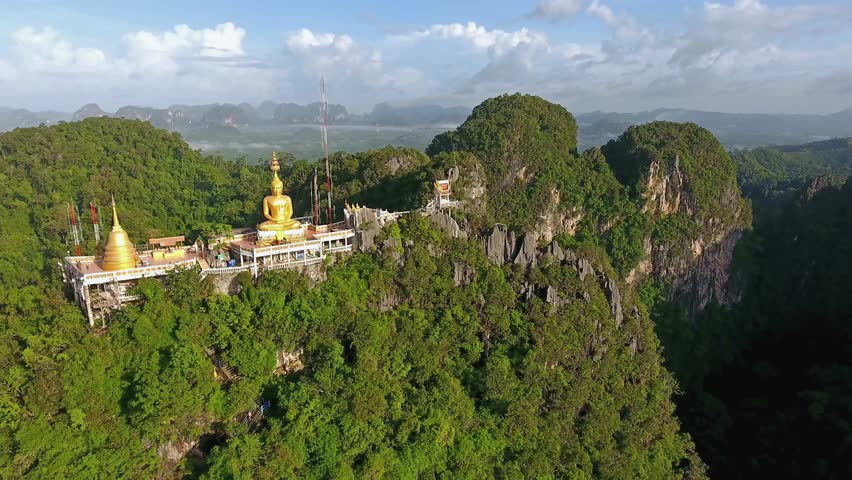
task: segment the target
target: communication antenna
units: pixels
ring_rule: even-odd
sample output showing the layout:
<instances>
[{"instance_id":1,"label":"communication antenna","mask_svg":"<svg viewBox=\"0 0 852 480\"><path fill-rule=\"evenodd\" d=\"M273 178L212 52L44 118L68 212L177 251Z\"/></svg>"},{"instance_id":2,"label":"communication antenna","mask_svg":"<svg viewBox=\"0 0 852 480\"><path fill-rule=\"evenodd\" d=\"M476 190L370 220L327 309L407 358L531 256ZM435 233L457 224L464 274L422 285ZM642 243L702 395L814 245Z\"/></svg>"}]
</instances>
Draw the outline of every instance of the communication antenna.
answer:
<instances>
[{"instance_id":1,"label":"communication antenna","mask_svg":"<svg viewBox=\"0 0 852 480\"><path fill-rule=\"evenodd\" d=\"M319 225L319 204L318 181L318 174L316 166L314 169L312 181L312 191L311 195L312 201L312 212L314 225Z\"/></svg>"},{"instance_id":2,"label":"communication antenna","mask_svg":"<svg viewBox=\"0 0 852 480\"><path fill-rule=\"evenodd\" d=\"M322 142L325 159L326 169L327 204L327 224L333 223L332 194L332 184L331 169L329 159L327 131L327 118L328 108L326 90L326 83L324 75L321 78L321 112L321 126Z\"/></svg>"},{"instance_id":3,"label":"communication antenna","mask_svg":"<svg viewBox=\"0 0 852 480\"><path fill-rule=\"evenodd\" d=\"M85 238L84 238L82 225L79 223L82 221L82 217L80 213L79 205L75 204L74 208L75 208L76 217L77 221L77 227L79 231L80 242L83 243L85 242Z\"/></svg>"},{"instance_id":4,"label":"communication antenna","mask_svg":"<svg viewBox=\"0 0 852 480\"><path fill-rule=\"evenodd\" d=\"M77 221L74 208L70 204L66 204L67 213L69 222L69 226L74 242L75 246L75 250L76 256L81 256L80 236L78 230Z\"/></svg>"},{"instance_id":5,"label":"communication antenna","mask_svg":"<svg viewBox=\"0 0 852 480\"><path fill-rule=\"evenodd\" d=\"M95 244L100 244L100 227L99 227L97 211L95 204L92 202L90 202L90 211L94 233Z\"/></svg>"}]
</instances>

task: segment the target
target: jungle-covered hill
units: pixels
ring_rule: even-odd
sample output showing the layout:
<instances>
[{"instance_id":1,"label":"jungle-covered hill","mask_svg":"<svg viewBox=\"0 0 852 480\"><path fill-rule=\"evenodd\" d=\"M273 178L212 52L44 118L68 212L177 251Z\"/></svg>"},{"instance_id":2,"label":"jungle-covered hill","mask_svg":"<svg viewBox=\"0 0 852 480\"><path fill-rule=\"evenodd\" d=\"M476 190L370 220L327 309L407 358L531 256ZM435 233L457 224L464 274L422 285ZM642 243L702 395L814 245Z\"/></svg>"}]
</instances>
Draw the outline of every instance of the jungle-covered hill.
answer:
<instances>
[{"instance_id":1,"label":"jungle-covered hill","mask_svg":"<svg viewBox=\"0 0 852 480\"><path fill-rule=\"evenodd\" d=\"M852 172L852 138L837 138L830 140L799 145L772 146L747 150L738 150L733 152L733 157L738 165L738 174L742 185L750 188L772 186L795 180L805 179L817 176L827 176L848 177Z\"/></svg>"},{"instance_id":2,"label":"jungle-covered hill","mask_svg":"<svg viewBox=\"0 0 852 480\"><path fill-rule=\"evenodd\" d=\"M138 286L146 301L113 316L106 330L90 333L78 309L65 299L54 263L66 250L65 203L102 204L115 192L123 224L137 242L156 235L200 235L255 223L270 179L266 168L201 156L175 135L138 121L97 118L50 127L17 130L0 136L0 176L11 187L0 191L0 221L7 248L0 257L0 368L10 373L0 379L0 476L41 478L190 477L221 478L704 478L704 461L712 478L846 478L850 467L850 318L850 186L819 179L780 196L756 196L773 187L739 190L748 163L726 153L710 132L693 124L658 122L631 128L602 148L578 152L575 117L564 108L537 97L516 94L487 99L458 129L436 137L426 152L389 147L356 154L332 154L337 218L345 201L402 211L418 207L430 198L433 179L456 176L453 195L465 203L447 220L412 215L378 233L374 248L327 266L316 285L293 273L242 279L239 295L221 296L192 272ZM310 178L317 164L285 156L282 178L299 214L308 214ZM204 347L215 347L243 378L231 385L215 381ZM250 431L239 421L259 397L272 405L263 427ZM299 353L305 369L287 375L276 375L282 356ZM812 171L786 156L784 171ZM771 206L751 212L749 198Z\"/></svg>"},{"instance_id":3,"label":"jungle-covered hill","mask_svg":"<svg viewBox=\"0 0 852 480\"><path fill-rule=\"evenodd\" d=\"M675 382L663 366L653 324L634 289L620 280L602 246L561 236L540 249L534 242L525 251L526 263L493 264L478 237L452 238L420 214L411 215L381 232L382 250L358 253L327 267L324 281L314 285L296 273L266 275L257 283L245 277L237 296L218 295L192 271L138 284L145 301L113 315L106 330L90 332L79 310L64 297L54 264L64 252L64 204L95 201L105 206L108 195L116 194L123 223L137 242L150 235L197 234L255 221L270 175L262 168L201 157L176 136L140 122L101 118L51 127L18 130L2 136L2 176L12 188L3 191L3 230L8 237L0 295L0 363L5 374L0 381L0 466L3 478L139 478L188 476L210 478L519 478L701 478L704 467L673 414ZM420 152L388 148L357 155L334 155L337 197L396 209L417 206L444 165ZM302 212L312 164L291 161L281 175ZM242 377L231 385L218 382L203 348L215 347ZM272 404L262 428L249 431L240 420L260 397ZM275 374L278 356L299 351L304 369L286 376Z\"/></svg>"}]
</instances>

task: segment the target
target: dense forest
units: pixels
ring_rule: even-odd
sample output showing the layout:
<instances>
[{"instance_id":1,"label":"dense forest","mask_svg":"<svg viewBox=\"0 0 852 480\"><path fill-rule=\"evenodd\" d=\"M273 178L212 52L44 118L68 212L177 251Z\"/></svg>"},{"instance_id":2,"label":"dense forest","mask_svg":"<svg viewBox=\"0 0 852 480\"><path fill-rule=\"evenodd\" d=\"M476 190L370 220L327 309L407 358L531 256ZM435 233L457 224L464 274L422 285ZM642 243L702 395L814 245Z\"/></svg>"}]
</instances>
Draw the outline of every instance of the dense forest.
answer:
<instances>
[{"instance_id":1,"label":"dense forest","mask_svg":"<svg viewBox=\"0 0 852 480\"><path fill-rule=\"evenodd\" d=\"M533 96L513 95L486 100L459 128L436 137L425 152L395 148L332 155L338 216L345 202L399 210L412 210L428 200L433 180L459 171L453 190L464 205L452 215L465 235L450 235L428 217L412 213L380 232L380 248L339 258L325 267L320 283L290 272L240 278L238 295L221 295L192 269L138 284L144 301L113 314L107 328L90 332L80 311L65 297L56 261L67 252L65 203L105 205L115 193L125 228L136 242L157 235L185 234L192 238L256 223L269 180L264 166L201 156L175 135L140 121L99 118L0 134L1 227L5 240L0 265L0 393L0 475L4 478L649 478L845 478L852 474L851 346L852 186L839 180L806 180L815 173L843 174L838 152L807 156L791 147L775 160L762 151L726 153L712 134L696 125L659 122L632 128L604 147L578 152L575 117L564 108ZM281 177L299 215L308 212L310 178L317 164L285 156ZM204 348L215 348L241 377L232 383L215 378ZM504 224L520 238L501 259L493 258L494 224ZM249 427L243 420L257 402L270 402L264 422ZM298 355L301 369L283 371L280 355ZM731 262L723 276L706 264Z\"/></svg>"}]
</instances>

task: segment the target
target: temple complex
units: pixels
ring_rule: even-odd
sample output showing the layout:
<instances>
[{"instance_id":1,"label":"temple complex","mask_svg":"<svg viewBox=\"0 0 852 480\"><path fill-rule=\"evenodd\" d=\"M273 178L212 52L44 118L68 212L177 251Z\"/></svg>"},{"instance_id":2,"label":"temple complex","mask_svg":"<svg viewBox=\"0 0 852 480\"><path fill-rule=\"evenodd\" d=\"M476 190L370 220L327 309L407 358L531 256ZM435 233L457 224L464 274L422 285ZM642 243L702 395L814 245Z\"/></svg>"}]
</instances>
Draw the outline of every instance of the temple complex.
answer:
<instances>
[{"instance_id":1,"label":"temple complex","mask_svg":"<svg viewBox=\"0 0 852 480\"><path fill-rule=\"evenodd\" d=\"M229 278L243 272L250 272L255 279L267 270L303 268L323 262L328 255L351 252L359 229L371 224L383 225L407 212L393 212L346 204L343 221L329 224L315 224L311 217L294 218L291 198L283 193L283 183L278 176L280 164L274 152L269 168L272 172L269 195L262 199L262 210L265 221L254 227L239 228L204 241L200 238L190 245L183 245L184 237L150 238L143 248L137 249L120 223L116 202L112 201L113 225L101 256L66 256L62 263L64 281L73 291L74 297L93 327L97 318L104 322L109 313L142 298L133 289L140 279L162 277L176 269L198 267L202 277L213 275ZM450 180L441 180L435 183L435 198L421 211L428 212L455 206L456 202L450 200Z\"/></svg>"}]
</instances>

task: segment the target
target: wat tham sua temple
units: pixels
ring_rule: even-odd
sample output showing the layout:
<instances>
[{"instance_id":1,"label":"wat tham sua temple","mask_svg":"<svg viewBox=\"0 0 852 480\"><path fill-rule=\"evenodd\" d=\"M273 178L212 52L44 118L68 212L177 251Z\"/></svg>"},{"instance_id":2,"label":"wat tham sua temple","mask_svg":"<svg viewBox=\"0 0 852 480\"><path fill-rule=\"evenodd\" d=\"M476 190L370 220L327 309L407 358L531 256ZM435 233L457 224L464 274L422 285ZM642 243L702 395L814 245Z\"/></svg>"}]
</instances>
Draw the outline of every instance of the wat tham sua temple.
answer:
<instances>
[{"instance_id":1,"label":"wat tham sua temple","mask_svg":"<svg viewBox=\"0 0 852 480\"><path fill-rule=\"evenodd\" d=\"M340 255L352 252L362 228L380 226L408 212L389 212L385 210L346 204L342 222L319 224L318 216L293 218L293 202L283 191L283 183L278 176L280 166L277 155L273 153L270 169L272 173L269 195L263 198L261 207L265 221L253 227L236 228L226 234L206 239L199 238L187 246L183 236L150 239L143 245L135 245L120 224L120 207L112 200L112 227L101 256L67 256L62 260L63 278L91 325L104 324L111 313L127 304L142 300L134 288L140 279L162 277L176 269L199 268L201 277L214 276L223 279L232 279L244 271L256 278L268 270L285 269L305 270L321 263L330 255ZM432 213L455 207L457 202L451 199L451 178L434 182L435 197L419 212Z\"/></svg>"}]
</instances>

